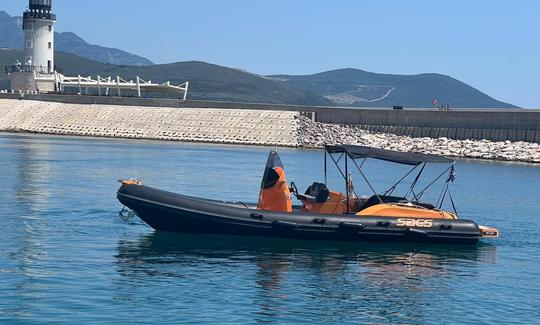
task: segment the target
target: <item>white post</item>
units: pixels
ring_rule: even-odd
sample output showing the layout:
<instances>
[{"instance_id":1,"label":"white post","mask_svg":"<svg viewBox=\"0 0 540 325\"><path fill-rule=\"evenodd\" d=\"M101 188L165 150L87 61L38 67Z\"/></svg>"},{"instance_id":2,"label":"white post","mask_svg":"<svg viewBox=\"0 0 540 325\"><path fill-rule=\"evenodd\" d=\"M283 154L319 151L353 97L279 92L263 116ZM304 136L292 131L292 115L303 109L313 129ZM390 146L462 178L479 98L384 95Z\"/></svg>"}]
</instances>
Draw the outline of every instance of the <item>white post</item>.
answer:
<instances>
[{"instance_id":1,"label":"white post","mask_svg":"<svg viewBox=\"0 0 540 325\"><path fill-rule=\"evenodd\" d=\"M58 76L59 78L59 86L60 92L64 93L64 83L63 85L64 80L64 76L59 74Z\"/></svg>"},{"instance_id":2,"label":"white post","mask_svg":"<svg viewBox=\"0 0 540 325\"><path fill-rule=\"evenodd\" d=\"M121 97L120 82L120 78L121 77L117 76L117 84L118 96Z\"/></svg>"},{"instance_id":3,"label":"white post","mask_svg":"<svg viewBox=\"0 0 540 325\"><path fill-rule=\"evenodd\" d=\"M108 86L109 86L111 82L111 77L109 76L107 80L107 82ZM109 94L109 87L108 87L106 89L106 96L110 95Z\"/></svg>"},{"instance_id":4,"label":"white post","mask_svg":"<svg viewBox=\"0 0 540 325\"><path fill-rule=\"evenodd\" d=\"M138 97L141 97L140 81L140 80L139 76L136 77L137 85L137 89Z\"/></svg>"},{"instance_id":5,"label":"white post","mask_svg":"<svg viewBox=\"0 0 540 325\"><path fill-rule=\"evenodd\" d=\"M55 70L54 74L55 78L55 89L54 89L57 94L59 91L58 73Z\"/></svg>"},{"instance_id":6,"label":"white post","mask_svg":"<svg viewBox=\"0 0 540 325\"><path fill-rule=\"evenodd\" d=\"M186 82L186 84L184 92L183 100L184 102L187 98L188 90L189 86L189 82Z\"/></svg>"},{"instance_id":7,"label":"white post","mask_svg":"<svg viewBox=\"0 0 540 325\"><path fill-rule=\"evenodd\" d=\"M98 74L97 77L97 82L98 92L98 96L101 96L101 90L100 86L101 78Z\"/></svg>"},{"instance_id":8,"label":"white post","mask_svg":"<svg viewBox=\"0 0 540 325\"><path fill-rule=\"evenodd\" d=\"M82 93L81 82L81 77L82 76L78 75L78 81L79 91L79 95L83 94Z\"/></svg>"}]
</instances>

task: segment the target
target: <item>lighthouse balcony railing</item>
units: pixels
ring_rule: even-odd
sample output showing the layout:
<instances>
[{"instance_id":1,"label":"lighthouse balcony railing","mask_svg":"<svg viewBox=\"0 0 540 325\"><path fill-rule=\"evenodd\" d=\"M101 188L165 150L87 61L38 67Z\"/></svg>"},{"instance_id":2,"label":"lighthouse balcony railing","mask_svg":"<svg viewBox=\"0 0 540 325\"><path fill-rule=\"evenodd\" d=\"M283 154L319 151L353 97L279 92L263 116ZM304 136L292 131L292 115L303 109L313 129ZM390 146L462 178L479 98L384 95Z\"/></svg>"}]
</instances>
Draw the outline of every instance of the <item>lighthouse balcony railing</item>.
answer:
<instances>
[{"instance_id":1,"label":"lighthouse balcony railing","mask_svg":"<svg viewBox=\"0 0 540 325\"><path fill-rule=\"evenodd\" d=\"M27 11L23 13L23 20L32 19L40 19L56 21L56 15L50 12L46 11Z\"/></svg>"},{"instance_id":2,"label":"lighthouse balcony railing","mask_svg":"<svg viewBox=\"0 0 540 325\"><path fill-rule=\"evenodd\" d=\"M18 72L34 72L42 74L53 74L55 71L59 73L63 73L62 69L58 69L57 67L51 68L53 67L44 66L22 65L13 65L9 66L5 66L5 74L10 74Z\"/></svg>"}]
</instances>

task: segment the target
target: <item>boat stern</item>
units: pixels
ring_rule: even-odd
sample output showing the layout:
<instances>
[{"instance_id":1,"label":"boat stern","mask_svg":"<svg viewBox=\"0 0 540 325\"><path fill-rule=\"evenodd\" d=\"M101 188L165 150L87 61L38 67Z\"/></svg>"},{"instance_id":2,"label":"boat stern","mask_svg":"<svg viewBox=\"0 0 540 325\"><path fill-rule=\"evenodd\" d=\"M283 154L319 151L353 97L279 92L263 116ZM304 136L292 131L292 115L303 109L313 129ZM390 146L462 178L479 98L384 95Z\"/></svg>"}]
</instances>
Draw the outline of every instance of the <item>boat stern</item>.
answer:
<instances>
[{"instance_id":1,"label":"boat stern","mask_svg":"<svg viewBox=\"0 0 540 325\"><path fill-rule=\"evenodd\" d=\"M483 226L479 225L479 227L481 234L481 238L498 238L500 237L500 233L498 229L491 227Z\"/></svg>"}]
</instances>

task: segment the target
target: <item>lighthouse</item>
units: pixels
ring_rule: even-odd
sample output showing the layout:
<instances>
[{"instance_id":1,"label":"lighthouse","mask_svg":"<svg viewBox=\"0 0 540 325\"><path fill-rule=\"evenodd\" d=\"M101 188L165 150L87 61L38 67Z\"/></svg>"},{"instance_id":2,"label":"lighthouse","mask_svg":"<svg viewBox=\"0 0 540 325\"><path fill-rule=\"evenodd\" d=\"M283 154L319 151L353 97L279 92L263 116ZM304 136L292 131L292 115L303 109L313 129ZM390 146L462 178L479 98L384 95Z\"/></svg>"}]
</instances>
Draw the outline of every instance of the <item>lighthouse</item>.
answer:
<instances>
[{"instance_id":1,"label":"lighthouse","mask_svg":"<svg viewBox=\"0 0 540 325\"><path fill-rule=\"evenodd\" d=\"M75 77L64 76L61 70L57 71L54 60L54 27L56 20L56 15L52 13L52 0L29 0L29 5L23 16L23 29L25 37L24 44L24 56L13 65L5 67L6 73L11 77L11 93L27 94L52 93L74 93L73 88L79 94L87 94L92 91L100 97L103 93L108 97L111 89L115 89L120 98L123 91L135 92L139 98L144 92L183 93L183 100L185 100L188 92L189 82L178 85L174 85L169 82L158 84L146 81L137 76L136 80L124 80L118 76L105 78L98 76L96 80L91 77L83 77L79 75Z\"/></svg>"},{"instance_id":2,"label":"lighthouse","mask_svg":"<svg viewBox=\"0 0 540 325\"><path fill-rule=\"evenodd\" d=\"M56 16L51 12L52 8L52 0L29 0L29 9L23 13L23 28L25 36L24 49L24 65L38 73L51 74L54 72L54 25L56 21Z\"/></svg>"},{"instance_id":3,"label":"lighthouse","mask_svg":"<svg viewBox=\"0 0 540 325\"><path fill-rule=\"evenodd\" d=\"M56 15L52 13L52 0L29 0L29 4L28 8L23 15L23 28L25 37L24 44L24 57L17 61L15 65L6 70L11 76L11 89L20 92L53 92L57 89L56 84L57 75L54 60L54 25L56 21Z\"/></svg>"}]
</instances>

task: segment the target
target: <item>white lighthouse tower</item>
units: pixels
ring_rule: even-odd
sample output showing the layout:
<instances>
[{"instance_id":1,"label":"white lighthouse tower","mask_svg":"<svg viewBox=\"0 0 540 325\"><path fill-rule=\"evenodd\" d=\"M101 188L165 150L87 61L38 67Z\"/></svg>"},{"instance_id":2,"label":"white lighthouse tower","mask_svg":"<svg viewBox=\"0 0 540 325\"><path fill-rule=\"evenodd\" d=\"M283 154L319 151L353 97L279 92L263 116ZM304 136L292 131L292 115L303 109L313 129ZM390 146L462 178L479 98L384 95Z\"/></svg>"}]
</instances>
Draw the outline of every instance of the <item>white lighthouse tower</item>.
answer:
<instances>
[{"instance_id":1,"label":"white lighthouse tower","mask_svg":"<svg viewBox=\"0 0 540 325\"><path fill-rule=\"evenodd\" d=\"M37 72L51 74L54 72L54 25L56 21L56 16L51 12L52 6L52 0L29 0L29 9L23 13L23 29L25 33L25 42L24 46L25 60L24 64L32 67Z\"/></svg>"},{"instance_id":2,"label":"white lighthouse tower","mask_svg":"<svg viewBox=\"0 0 540 325\"><path fill-rule=\"evenodd\" d=\"M52 8L52 0L29 0L28 10L23 13L23 28L25 35L23 63L19 62L13 68L11 77L12 89L25 92L51 92L55 91L55 82L54 45L54 25L56 21L56 15L51 12Z\"/></svg>"}]
</instances>

